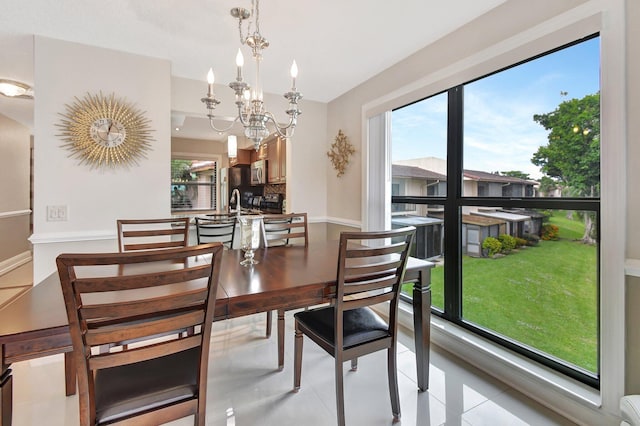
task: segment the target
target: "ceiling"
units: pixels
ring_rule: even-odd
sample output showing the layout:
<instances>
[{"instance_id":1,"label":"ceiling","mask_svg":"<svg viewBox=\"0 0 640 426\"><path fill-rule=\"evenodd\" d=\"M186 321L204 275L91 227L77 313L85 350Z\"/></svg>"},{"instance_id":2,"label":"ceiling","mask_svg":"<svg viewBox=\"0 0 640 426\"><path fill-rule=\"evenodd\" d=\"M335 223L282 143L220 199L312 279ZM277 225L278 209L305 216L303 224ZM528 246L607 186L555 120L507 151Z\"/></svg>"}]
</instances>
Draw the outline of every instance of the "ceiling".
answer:
<instances>
[{"instance_id":1,"label":"ceiling","mask_svg":"<svg viewBox=\"0 0 640 426\"><path fill-rule=\"evenodd\" d=\"M289 67L294 58L299 68L297 85L305 100L327 102L332 100L408 56L505 1L501 0L397 0L391 1L347 0L300 1L292 0L266 0L260 4L260 31L270 42L261 65L263 85L268 93L285 93L290 87ZM235 55L240 45L237 20L230 15L230 8L238 6L250 9L250 0L17 0L2 0L0 11L0 78L8 78L34 84L32 34L171 60L173 76L202 80L204 93L206 74L210 67L214 68L217 82L229 82L235 79ZM202 139L216 138L205 119L173 114L172 136ZM9 99L0 96L0 113L33 128L33 100ZM250 61L248 48L244 46L245 63ZM183 126L178 134L174 129L180 122Z\"/></svg>"}]
</instances>

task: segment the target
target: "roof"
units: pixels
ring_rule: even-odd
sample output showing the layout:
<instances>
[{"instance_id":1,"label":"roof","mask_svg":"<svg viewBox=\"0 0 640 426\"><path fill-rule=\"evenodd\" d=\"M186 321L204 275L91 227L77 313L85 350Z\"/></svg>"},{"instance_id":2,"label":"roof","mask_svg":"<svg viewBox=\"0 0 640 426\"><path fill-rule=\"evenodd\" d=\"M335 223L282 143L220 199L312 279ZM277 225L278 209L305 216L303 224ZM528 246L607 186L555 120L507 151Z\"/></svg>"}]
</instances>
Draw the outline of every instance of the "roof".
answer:
<instances>
[{"instance_id":1,"label":"roof","mask_svg":"<svg viewBox=\"0 0 640 426\"><path fill-rule=\"evenodd\" d=\"M494 182L507 183L511 183L526 184L530 185L537 184L537 182L532 180L528 180L515 177L500 175L500 174L481 171L471 170L464 169L464 177L473 180Z\"/></svg>"},{"instance_id":2,"label":"roof","mask_svg":"<svg viewBox=\"0 0 640 426\"><path fill-rule=\"evenodd\" d=\"M505 220L511 222L517 222L529 220L532 218L529 216L518 214L502 212L503 211L489 212L483 212L477 211L479 212L472 212L471 215L476 215L488 217Z\"/></svg>"},{"instance_id":3,"label":"roof","mask_svg":"<svg viewBox=\"0 0 640 426\"><path fill-rule=\"evenodd\" d=\"M415 166L409 166L396 164L392 164L392 177L419 178L446 181L447 177L445 175Z\"/></svg>"},{"instance_id":4,"label":"roof","mask_svg":"<svg viewBox=\"0 0 640 426\"><path fill-rule=\"evenodd\" d=\"M440 224L444 222L442 219L430 217L420 216L414 216L409 215L405 216L396 216L392 217L391 223L394 225L409 226L425 226L429 225Z\"/></svg>"},{"instance_id":5,"label":"roof","mask_svg":"<svg viewBox=\"0 0 640 426\"><path fill-rule=\"evenodd\" d=\"M500 225L506 223L506 221L500 219L489 217L473 215L462 215L462 223L467 224L482 226Z\"/></svg>"},{"instance_id":6,"label":"roof","mask_svg":"<svg viewBox=\"0 0 640 426\"><path fill-rule=\"evenodd\" d=\"M419 178L446 181L448 176L433 171L416 166L403 165L399 164L392 164L392 177L411 178ZM532 180L528 180L510 176L506 176L495 173L465 169L463 173L465 178L472 180L488 182L509 183L514 183L528 185L534 185L538 183Z\"/></svg>"}]
</instances>

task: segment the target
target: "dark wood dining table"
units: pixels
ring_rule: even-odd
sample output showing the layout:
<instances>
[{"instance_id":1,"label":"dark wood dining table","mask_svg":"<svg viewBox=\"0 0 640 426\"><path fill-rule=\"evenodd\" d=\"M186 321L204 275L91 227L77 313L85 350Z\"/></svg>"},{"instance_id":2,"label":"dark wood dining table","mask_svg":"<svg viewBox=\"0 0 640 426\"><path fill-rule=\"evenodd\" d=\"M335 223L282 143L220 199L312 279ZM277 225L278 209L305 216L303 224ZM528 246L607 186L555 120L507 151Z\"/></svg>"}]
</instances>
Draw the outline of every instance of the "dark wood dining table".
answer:
<instances>
[{"instance_id":1,"label":"dark wood dining table","mask_svg":"<svg viewBox=\"0 0 640 426\"><path fill-rule=\"evenodd\" d=\"M338 255L338 241L333 241L311 242L308 246L276 247L258 250L254 256L260 263L250 267L240 265L243 255L242 250L225 250L223 254L214 316L216 321L274 310L282 311L311 306L329 301L335 287ZM58 276L56 272L0 309L0 426L10 425L12 417L12 395L13 379L11 369L12 363L61 353L65 354L66 395L75 394L76 383L71 354L72 348L65 308ZM428 388L429 370L430 319L431 294L430 289L430 271L433 266L431 262L409 257L404 282L413 283L413 309L415 348L418 387L421 392ZM284 363L284 328L279 326L278 335L279 368Z\"/></svg>"}]
</instances>

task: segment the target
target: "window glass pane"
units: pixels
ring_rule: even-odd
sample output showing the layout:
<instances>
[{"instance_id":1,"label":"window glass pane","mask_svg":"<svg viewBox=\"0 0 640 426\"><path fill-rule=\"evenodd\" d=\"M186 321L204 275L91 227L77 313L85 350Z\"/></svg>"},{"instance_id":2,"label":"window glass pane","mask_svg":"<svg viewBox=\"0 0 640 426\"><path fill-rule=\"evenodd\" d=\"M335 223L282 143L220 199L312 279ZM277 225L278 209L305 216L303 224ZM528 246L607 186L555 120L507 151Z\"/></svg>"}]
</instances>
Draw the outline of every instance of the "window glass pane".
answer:
<instances>
[{"instance_id":1,"label":"window glass pane","mask_svg":"<svg viewBox=\"0 0 640 426\"><path fill-rule=\"evenodd\" d=\"M186 210L216 210L216 203L217 165L215 161L188 160L182 159L173 159L171 162L171 208L173 211Z\"/></svg>"},{"instance_id":2,"label":"window glass pane","mask_svg":"<svg viewBox=\"0 0 640 426\"><path fill-rule=\"evenodd\" d=\"M433 197L446 197L447 145L447 93L442 93L393 111L392 116L392 181L391 188L392 196ZM443 277L444 253L444 206L439 204L391 203L391 223L394 228L410 225L416 226L416 235L412 249L411 255L423 259L428 259L436 264L431 274L432 307L442 311L444 307L444 281ZM412 284L406 284L401 292L407 297L412 297Z\"/></svg>"},{"instance_id":3,"label":"window glass pane","mask_svg":"<svg viewBox=\"0 0 640 426\"><path fill-rule=\"evenodd\" d=\"M463 232L467 237L462 269L463 285L463 318L508 339L593 373L598 372L598 248L596 244L585 244L584 237L597 235L595 212L557 210L533 211L512 208L509 212L497 211L482 217L493 218L493 222L463 221Z\"/></svg>"},{"instance_id":4,"label":"window glass pane","mask_svg":"<svg viewBox=\"0 0 640 426\"><path fill-rule=\"evenodd\" d=\"M545 196L556 197L599 197L600 174L599 38L594 38L464 85L464 172L464 197L504 197L515 198Z\"/></svg>"},{"instance_id":5,"label":"window glass pane","mask_svg":"<svg viewBox=\"0 0 640 426\"><path fill-rule=\"evenodd\" d=\"M392 116L392 162L393 190L399 192L393 195L422 196L431 196L442 197L446 196L447 124L447 94L443 93L393 111Z\"/></svg>"}]
</instances>

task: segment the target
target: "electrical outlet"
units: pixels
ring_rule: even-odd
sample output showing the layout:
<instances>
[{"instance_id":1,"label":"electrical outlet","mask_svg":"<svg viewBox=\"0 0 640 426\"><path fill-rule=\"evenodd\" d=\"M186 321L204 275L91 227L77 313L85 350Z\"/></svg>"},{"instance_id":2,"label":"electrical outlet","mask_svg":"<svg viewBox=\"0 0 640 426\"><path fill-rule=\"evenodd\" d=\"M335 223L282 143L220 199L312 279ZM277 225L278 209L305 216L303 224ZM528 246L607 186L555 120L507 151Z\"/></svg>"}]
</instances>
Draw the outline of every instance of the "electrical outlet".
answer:
<instances>
[{"instance_id":1,"label":"electrical outlet","mask_svg":"<svg viewBox=\"0 0 640 426\"><path fill-rule=\"evenodd\" d=\"M58 205L56 206L47 206L47 221L51 222L52 221L67 221L67 205Z\"/></svg>"}]
</instances>

